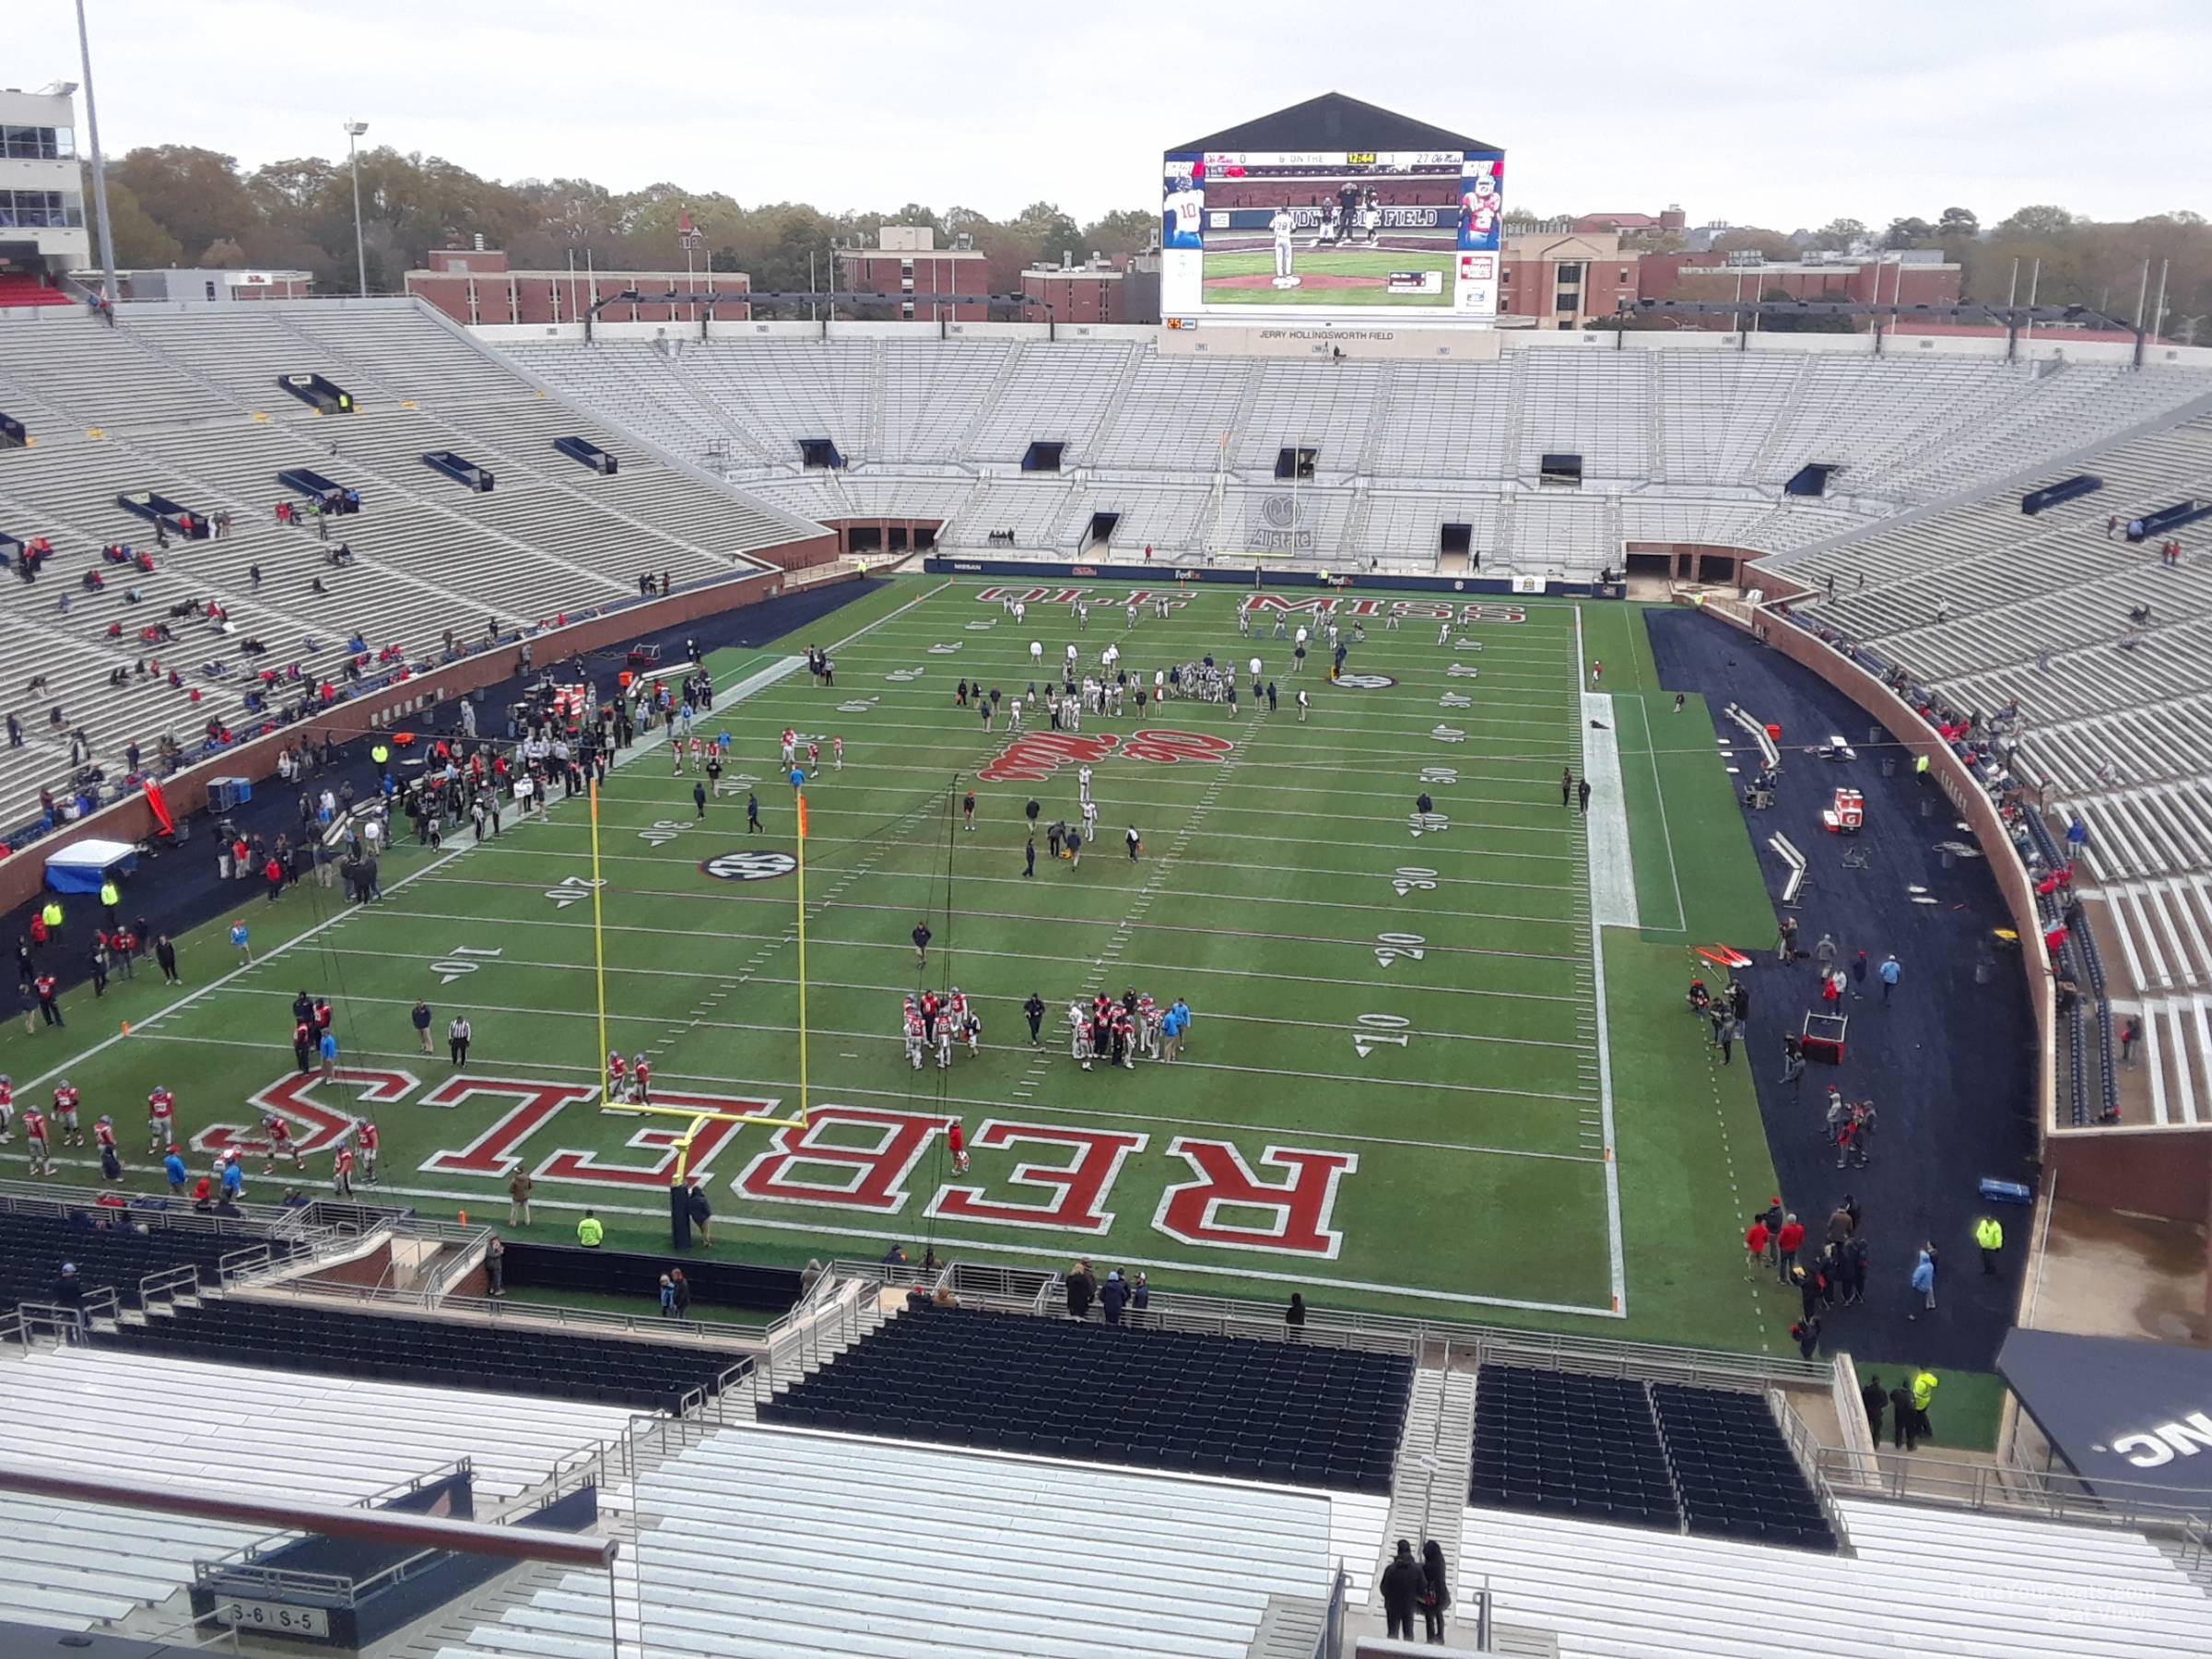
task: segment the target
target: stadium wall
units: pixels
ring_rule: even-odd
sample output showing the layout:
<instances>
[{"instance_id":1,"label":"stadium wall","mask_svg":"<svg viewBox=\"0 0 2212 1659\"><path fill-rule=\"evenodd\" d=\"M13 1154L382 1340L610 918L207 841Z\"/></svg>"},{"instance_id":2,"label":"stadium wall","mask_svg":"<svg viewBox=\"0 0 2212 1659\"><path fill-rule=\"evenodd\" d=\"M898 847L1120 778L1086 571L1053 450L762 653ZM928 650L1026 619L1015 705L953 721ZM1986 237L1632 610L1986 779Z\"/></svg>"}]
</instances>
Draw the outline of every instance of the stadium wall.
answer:
<instances>
[{"instance_id":1,"label":"stadium wall","mask_svg":"<svg viewBox=\"0 0 2212 1659\"><path fill-rule=\"evenodd\" d=\"M520 647L527 642L535 661L547 664L766 600L783 591L785 571L835 559L837 537L826 535L763 551L759 557L790 560L781 568L677 594L667 598L628 604L477 652L461 661L390 683L202 760L159 782L170 811L179 824L206 807L216 778L243 778L257 783L274 775L278 752L301 734L331 731L347 740L373 730L402 729L432 706L520 673ZM138 793L37 841L0 863L0 914L29 901L43 888L46 857L81 839L97 838L135 842L152 839L158 829L144 793Z\"/></svg>"},{"instance_id":2,"label":"stadium wall","mask_svg":"<svg viewBox=\"0 0 2212 1659\"><path fill-rule=\"evenodd\" d=\"M1324 587L1350 592L1371 591L1460 594L1512 597L1625 597L1625 585L1548 581L1539 585L1520 585L1509 579L1464 578L1265 568L1252 571L1180 564L1167 559L1154 563L1101 563L982 559L932 555L923 562L928 574L1011 576L1040 582L1071 579L1181 584L1191 582L1269 588Z\"/></svg>"}]
</instances>

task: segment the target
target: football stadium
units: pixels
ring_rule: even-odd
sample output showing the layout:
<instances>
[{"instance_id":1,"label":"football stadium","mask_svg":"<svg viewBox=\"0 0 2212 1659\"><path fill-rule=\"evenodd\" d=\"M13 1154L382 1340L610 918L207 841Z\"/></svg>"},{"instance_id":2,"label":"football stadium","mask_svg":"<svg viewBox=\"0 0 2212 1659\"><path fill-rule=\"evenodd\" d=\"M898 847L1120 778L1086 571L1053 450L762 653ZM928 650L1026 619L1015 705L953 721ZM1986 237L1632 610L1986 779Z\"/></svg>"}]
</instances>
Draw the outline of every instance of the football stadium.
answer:
<instances>
[{"instance_id":1,"label":"football stadium","mask_svg":"<svg viewBox=\"0 0 2212 1659\"><path fill-rule=\"evenodd\" d=\"M2029 304L1973 307L1983 333L1908 335L1901 305L1859 304L1844 332L1791 332L1764 300L1683 331L1500 327L1498 147L1333 96L1164 151L1162 325L772 319L671 287L550 324L464 324L419 297L120 298L34 248L0 284L0 637L9 641L0 893L20 987L0 1057L0 1647L12 1653L343 1651L419 1659L659 1659L728 1654L1381 1655L1412 1608L1447 1650L1537 1654L2199 1654L2212 1648L2206 1221L2212 1211L2211 629L2212 352ZM1315 319L1304 339L1245 314L1278 303Z\"/></svg>"}]
</instances>

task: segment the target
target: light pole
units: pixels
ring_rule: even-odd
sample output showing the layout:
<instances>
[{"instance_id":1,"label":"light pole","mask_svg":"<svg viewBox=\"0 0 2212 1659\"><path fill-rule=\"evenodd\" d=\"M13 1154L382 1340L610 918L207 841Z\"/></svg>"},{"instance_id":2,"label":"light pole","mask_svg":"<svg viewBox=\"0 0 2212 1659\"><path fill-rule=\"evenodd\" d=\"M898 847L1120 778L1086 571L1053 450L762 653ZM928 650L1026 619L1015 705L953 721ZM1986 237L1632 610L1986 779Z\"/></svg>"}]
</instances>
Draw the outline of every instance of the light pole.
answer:
<instances>
[{"instance_id":1,"label":"light pole","mask_svg":"<svg viewBox=\"0 0 2212 1659\"><path fill-rule=\"evenodd\" d=\"M348 139L349 171L351 174L356 233L358 293L362 299L367 297L364 240L362 227L357 140L368 131L368 123L348 118L343 124Z\"/></svg>"},{"instance_id":2,"label":"light pole","mask_svg":"<svg viewBox=\"0 0 2212 1659\"><path fill-rule=\"evenodd\" d=\"M100 143L84 0L76 0L88 141L90 145L96 215L102 263L105 268L102 290L112 321L118 292L113 246L104 171L104 156Z\"/></svg>"}]
</instances>

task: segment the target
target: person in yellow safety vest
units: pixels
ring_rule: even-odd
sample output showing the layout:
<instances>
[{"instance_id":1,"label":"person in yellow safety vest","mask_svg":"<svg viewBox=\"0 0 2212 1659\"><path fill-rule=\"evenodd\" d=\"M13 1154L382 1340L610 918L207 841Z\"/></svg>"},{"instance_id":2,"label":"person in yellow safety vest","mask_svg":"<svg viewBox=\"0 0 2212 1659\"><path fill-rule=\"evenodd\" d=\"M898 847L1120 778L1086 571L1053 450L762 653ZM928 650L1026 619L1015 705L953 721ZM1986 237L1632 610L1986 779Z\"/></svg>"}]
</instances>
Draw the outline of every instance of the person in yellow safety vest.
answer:
<instances>
[{"instance_id":1,"label":"person in yellow safety vest","mask_svg":"<svg viewBox=\"0 0 2212 1659\"><path fill-rule=\"evenodd\" d=\"M58 899L48 900L42 911L42 918L50 933L59 932L64 921L64 910Z\"/></svg>"},{"instance_id":2,"label":"person in yellow safety vest","mask_svg":"<svg viewBox=\"0 0 2212 1659\"><path fill-rule=\"evenodd\" d=\"M1912 1378L1912 1396L1915 1421L1914 1428L1918 1437L1932 1439L1933 1432L1928 1415L1928 1410L1940 1382L1935 1373L1924 1369L1916 1371Z\"/></svg>"},{"instance_id":3,"label":"person in yellow safety vest","mask_svg":"<svg viewBox=\"0 0 2212 1659\"><path fill-rule=\"evenodd\" d=\"M1915 770L1916 775L1924 775L1930 771L1930 759L1925 755L1920 755L1915 758Z\"/></svg>"},{"instance_id":4,"label":"person in yellow safety vest","mask_svg":"<svg viewBox=\"0 0 2212 1659\"><path fill-rule=\"evenodd\" d=\"M120 889L112 878L103 878L99 898L105 910L109 926L112 928L117 924L120 898Z\"/></svg>"},{"instance_id":5,"label":"person in yellow safety vest","mask_svg":"<svg viewBox=\"0 0 2212 1659\"><path fill-rule=\"evenodd\" d=\"M604 1227L593 1211L587 1209L577 1227L578 1243L584 1248L600 1248L604 1236Z\"/></svg>"},{"instance_id":6,"label":"person in yellow safety vest","mask_svg":"<svg viewBox=\"0 0 2212 1659\"><path fill-rule=\"evenodd\" d=\"M380 740L371 749L371 758L381 772L387 771L391 752L387 745Z\"/></svg>"},{"instance_id":7,"label":"person in yellow safety vest","mask_svg":"<svg viewBox=\"0 0 2212 1659\"><path fill-rule=\"evenodd\" d=\"M1984 1216L1977 1220L1974 1230L1976 1241L1981 1253L1983 1271L1985 1276L1992 1276L1997 1273L1997 1258L2004 1242L2003 1227L1994 1217Z\"/></svg>"}]
</instances>

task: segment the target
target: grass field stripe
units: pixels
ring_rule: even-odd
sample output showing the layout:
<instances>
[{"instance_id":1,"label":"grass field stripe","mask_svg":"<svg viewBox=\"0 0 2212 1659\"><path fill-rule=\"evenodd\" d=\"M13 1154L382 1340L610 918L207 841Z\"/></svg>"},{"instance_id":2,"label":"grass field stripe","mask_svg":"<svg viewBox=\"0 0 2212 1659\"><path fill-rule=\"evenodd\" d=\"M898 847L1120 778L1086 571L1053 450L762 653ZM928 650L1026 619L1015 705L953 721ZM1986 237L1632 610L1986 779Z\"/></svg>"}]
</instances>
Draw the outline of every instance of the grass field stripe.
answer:
<instances>
[{"instance_id":1,"label":"grass field stripe","mask_svg":"<svg viewBox=\"0 0 2212 1659\"><path fill-rule=\"evenodd\" d=\"M1594 927L1590 938L1597 1049L1600 1114L1605 1154L1604 1184L1607 1216L1608 1254L1614 1312L1623 1318L1627 1313L1624 1237L1620 1203L1618 1145L1615 1120L1606 980L1604 959L1604 935ZM1582 613L1579 607L1574 611L1576 649L1573 669L1579 692L1585 660ZM1595 872L1585 861L1592 888L1591 899L1593 913L1599 910Z\"/></svg>"},{"instance_id":2,"label":"grass field stripe","mask_svg":"<svg viewBox=\"0 0 2212 1659\"><path fill-rule=\"evenodd\" d=\"M1652 770L1668 867L1677 912L1677 924L1674 931L1686 931L1687 921L1667 817L1653 735L1649 723L1647 700L1640 698L1635 700L1646 734L1647 755Z\"/></svg>"},{"instance_id":3,"label":"grass field stripe","mask_svg":"<svg viewBox=\"0 0 2212 1659\"><path fill-rule=\"evenodd\" d=\"M1557 1002L1575 1009L1577 1023L1588 1028L1588 981L1584 977L1578 995L1556 995L1548 991L1499 991L1458 984L1421 984L1414 980L1392 980L1392 984L1417 994L1459 997L1493 997L1500 1002ZM1130 967L1147 967L1174 973L1218 973L1241 980L1268 980L1285 984L1343 984L1343 977L1320 973L1273 973L1265 969L1225 969L1176 962L1130 962ZM898 940L830 940L830 948L843 951L897 951L901 954L914 947ZM566 923L552 916L501 916L499 927L563 927L591 930L591 923ZM975 956L997 962L1039 962L1034 951L983 951L962 946L962 956ZM446 912L409 912L406 909L381 909L377 917L397 920L452 920ZM656 938L669 933L665 927L634 927L619 922L607 934L650 934ZM791 941L768 934L723 934L735 940L770 940L770 946ZM405 957L400 951L354 951L354 956ZM1430 945L1428 951L1465 951L1465 945ZM773 953L767 948L753 957L749 967L758 967ZM575 961L557 964L573 972ZM785 984L782 980L768 980L768 984ZM1177 898L1194 898L1195 894L1177 894ZM1445 912L1424 912L1430 917ZM626 974L633 969L612 969Z\"/></svg>"},{"instance_id":4,"label":"grass field stripe","mask_svg":"<svg viewBox=\"0 0 2212 1659\"><path fill-rule=\"evenodd\" d=\"M1262 1077L1299 1077L1315 1081L1357 1084L1378 1088L1420 1088L1521 1100L1577 1105L1588 1100L1588 1096L1456 1082L1431 1082L1308 1070L1296 1071L1184 1058L1172 1064L1193 1069ZM447 999L444 1006L467 1012L558 1018L558 1011L537 1006ZM778 1035L795 1035L796 1024L710 1019L692 1020L694 1027ZM903 1047L904 1037L897 1033L833 1030L826 1034L845 1041ZM667 1030L665 1015L658 1014L610 1015L610 1022ZM151 1031L134 1032L151 1041L205 1041L252 1048L263 1045ZM378 998L372 1000L396 1006L413 999Z\"/></svg>"}]
</instances>

